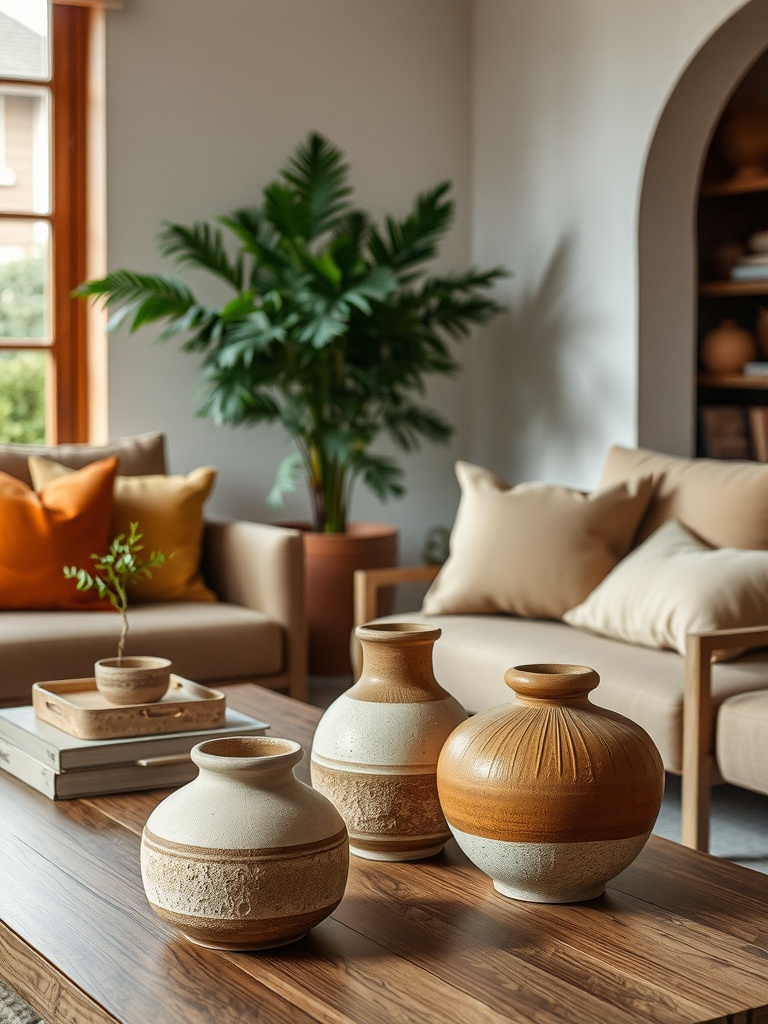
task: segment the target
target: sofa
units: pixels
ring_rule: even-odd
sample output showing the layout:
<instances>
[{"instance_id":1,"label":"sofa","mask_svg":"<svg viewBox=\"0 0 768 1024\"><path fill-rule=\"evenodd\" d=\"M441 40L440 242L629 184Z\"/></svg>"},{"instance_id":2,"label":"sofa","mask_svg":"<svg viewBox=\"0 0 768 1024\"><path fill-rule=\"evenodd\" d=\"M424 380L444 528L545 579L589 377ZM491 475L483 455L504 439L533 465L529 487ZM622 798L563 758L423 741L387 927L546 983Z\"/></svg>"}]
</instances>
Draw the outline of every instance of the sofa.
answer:
<instances>
[{"instance_id":1,"label":"sofa","mask_svg":"<svg viewBox=\"0 0 768 1024\"><path fill-rule=\"evenodd\" d=\"M473 713L514 698L504 685L504 671L515 664L578 663L596 668L602 680L590 699L639 723L655 741L667 771L682 776L682 841L693 848L708 849L710 786L723 781L768 794L768 466L753 463L681 458L650 451L614 446L608 454L597 491L589 494L543 484L509 485L476 466L456 465L462 494L450 541L450 552L444 565L359 571L355 579L355 621L430 621L442 629L433 654L437 680ZM430 585L420 610L377 618L377 595L381 588L416 582Z\"/></svg>"},{"instance_id":2,"label":"sofa","mask_svg":"<svg viewBox=\"0 0 768 1024\"><path fill-rule=\"evenodd\" d=\"M154 545L174 555L129 605L130 630L125 653L160 655L171 659L174 673L216 687L232 682L251 681L305 701L307 694L307 648L303 584L303 543L299 532L277 526L205 516L204 505L215 479L215 469L204 468L182 476L166 473L165 437L159 432L119 439L103 446L79 445L40 446L0 445L0 474L13 500L31 500L32 470L55 478L72 473L64 487L91 466L105 466L115 460L113 524L109 523L109 537L135 515L162 543ZM121 620L110 607L31 607L22 587L5 593L0 618L0 704L29 703L31 685L37 681L92 677L94 661L114 655ZM89 537L92 550L104 541ZM65 581L76 599L74 582Z\"/></svg>"}]
</instances>

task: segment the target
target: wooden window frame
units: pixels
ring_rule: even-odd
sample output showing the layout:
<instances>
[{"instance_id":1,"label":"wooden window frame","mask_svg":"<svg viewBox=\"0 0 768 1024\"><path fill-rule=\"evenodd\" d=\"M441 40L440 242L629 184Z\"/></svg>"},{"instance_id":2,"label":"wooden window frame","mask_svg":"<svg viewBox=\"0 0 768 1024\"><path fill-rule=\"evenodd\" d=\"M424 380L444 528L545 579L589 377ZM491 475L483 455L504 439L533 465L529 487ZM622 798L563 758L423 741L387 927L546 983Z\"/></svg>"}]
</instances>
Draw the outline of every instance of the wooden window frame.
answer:
<instances>
[{"instance_id":1,"label":"wooden window frame","mask_svg":"<svg viewBox=\"0 0 768 1024\"><path fill-rule=\"evenodd\" d=\"M71 298L71 291L99 268L104 254L92 252L94 245L104 238L92 196L103 197L97 164L91 151L94 138L94 101L102 92L93 80L95 44L100 14L97 8L53 0L51 15L51 77L47 80L16 80L4 77L1 84L33 86L48 90L51 107L51 205L50 214L0 212L4 219L23 219L46 222L50 225L50 336L40 340L20 339L0 339L0 350L41 350L49 353L49 373L47 383L47 439L49 443L86 441L103 432L101 422L106 420L106 403L99 398L104 395L105 367L93 340L102 333L84 301Z\"/></svg>"}]
</instances>

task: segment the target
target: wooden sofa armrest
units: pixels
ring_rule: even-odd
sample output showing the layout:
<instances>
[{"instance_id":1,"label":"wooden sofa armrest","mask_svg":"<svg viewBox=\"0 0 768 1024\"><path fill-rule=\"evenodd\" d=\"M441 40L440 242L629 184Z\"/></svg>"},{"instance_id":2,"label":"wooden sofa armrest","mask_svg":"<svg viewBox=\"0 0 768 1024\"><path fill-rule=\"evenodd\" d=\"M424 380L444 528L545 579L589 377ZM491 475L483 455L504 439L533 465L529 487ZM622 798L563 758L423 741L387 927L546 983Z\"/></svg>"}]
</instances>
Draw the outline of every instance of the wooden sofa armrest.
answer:
<instances>
[{"instance_id":1,"label":"wooden sofa armrest","mask_svg":"<svg viewBox=\"0 0 768 1024\"><path fill-rule=\"evenodd\" d=\"M713 706L711 688L711 670L713 653L718 650L733 649L745 649L768 646L768 626L757 626L710 631L699 634L690 634L687 638L685 662L685 684L683 718L683 767L681 797L682 821L682 844L706 852L709 843L710 795L715 763L712 735L713 725Z\"/></svg>"},{"instance_id":2,"label":"wooden sofa armrest","mask_svg":"<svg viewBox=\"0 0 768 1024\"><path fill-rule=\"evenodd\" d=\"M302 700L307 700L307 634L304 587L304 552L302 535L299 531L278 526L247 521L208 519L205 525L203 556L203 571L206 581L222 600L261 611L284 627L286 640L285 661L285 682L290 696Z\"/></svg>"},{"instance_id":3,"label":"wooden sofa armrest","mask_svg":"<svg viewBox=\"0 0 768 1024\"><path fill-rule=\"evenodd\" d=\"M377 617L378 594L381 589L407 583L420 582L431 582L438 575L440 565L422 565L356 570L354 574L354 620L355 626L368 622Z\"/></svg>"}]
</instances>

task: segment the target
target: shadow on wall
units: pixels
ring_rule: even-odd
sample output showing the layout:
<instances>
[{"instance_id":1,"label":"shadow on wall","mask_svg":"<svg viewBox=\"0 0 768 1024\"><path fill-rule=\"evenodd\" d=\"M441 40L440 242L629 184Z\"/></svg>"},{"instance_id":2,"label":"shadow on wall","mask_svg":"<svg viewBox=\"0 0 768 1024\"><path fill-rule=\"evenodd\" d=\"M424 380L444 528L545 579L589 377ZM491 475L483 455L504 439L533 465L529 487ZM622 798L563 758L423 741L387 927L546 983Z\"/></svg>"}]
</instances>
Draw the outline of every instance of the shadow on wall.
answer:
<instances>
[{"instance_id":1,"label":"shadow on wall","mask_svg":"<svg viewBox=\"0 0 768 1024\"><path fill-rule=\"evenodd\" d=\"M595 318L574 318L568 296L568 283L574 280L573 262L574 242L565 235L553 253L539 281L525 285L519 296L510 298L509 312L489 330L479 352L474 394L476 431L473 447L473 460L515 483L534 478L578 486L593 486L597 481L584 479L582 468L594 464L594 452L604 446L602 421L611 418L622 400L611 386L610 352L601 360L594 350L594 338L601 336Z\"/></svg>"}]
</instances>

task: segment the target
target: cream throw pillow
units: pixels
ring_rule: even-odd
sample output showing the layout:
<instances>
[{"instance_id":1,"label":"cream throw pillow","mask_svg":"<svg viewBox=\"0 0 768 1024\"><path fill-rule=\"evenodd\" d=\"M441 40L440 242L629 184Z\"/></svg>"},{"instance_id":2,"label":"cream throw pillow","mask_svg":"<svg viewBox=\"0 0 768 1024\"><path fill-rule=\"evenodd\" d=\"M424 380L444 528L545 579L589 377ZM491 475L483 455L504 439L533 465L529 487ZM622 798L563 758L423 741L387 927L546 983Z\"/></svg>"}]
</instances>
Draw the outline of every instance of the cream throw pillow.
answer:
<instances>
[{"instance_id":1,"label":"cream throw pillow","mask_svg":"<svg viewBox=\"0 0 768 1024\"><path fill-rule=\"evenodd\" d=\"M204 584L200 571L204 523L203 508L215 482L216 470L210 466L192 471L186 475L116 476L114 491L113 535L127 533L131 522L138 521L145 551L159 550L173 555L162 568L153 571L151 579L143 579L130 588L130 599L135 602L176 601L215 601L217 596ZM74 471L56 462L32 455L29 459L29 469L36 491L54 479Z\"/></svg>"},{"instance_id":2,"label":"cream throw pillow","mask_svg":"<svg viewBox=\"0 0 768 1024\"><path fill-rule=\"evenodd\" d=\"M726 548L713 549L693 535L675 520L669 520L621 562L586 599L563 616L567 623L598 634L650 647L669 648L685 654L687 634L743 626L768 624L768 552Z\"/></svg>"},{"instance_id":3,"label":"cream throw pillow","mask_svg":"<svg viewBox=\"0 0 768 1024\"><path fill-rule=\"evenodd\" d=\"M450 542L450 555L425 598L422 611L426 614L507 613L530 617L560 619L566 610L583 600L629 550L635 532L653 491L650 478L627 481L591 494L565 487L530 482L512 488L487 470L459 461L456 470L462 494Z\"/></svg>"}]
</instances>

